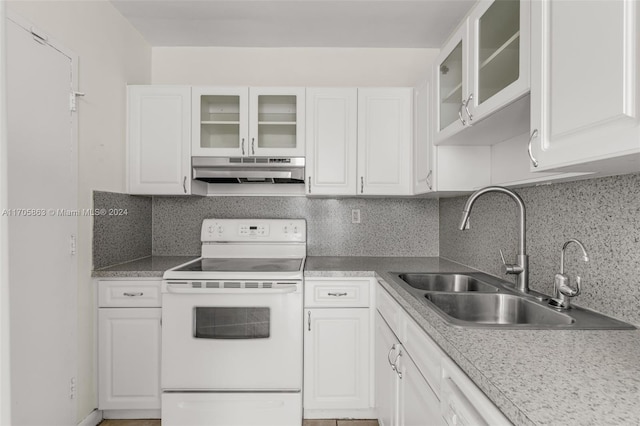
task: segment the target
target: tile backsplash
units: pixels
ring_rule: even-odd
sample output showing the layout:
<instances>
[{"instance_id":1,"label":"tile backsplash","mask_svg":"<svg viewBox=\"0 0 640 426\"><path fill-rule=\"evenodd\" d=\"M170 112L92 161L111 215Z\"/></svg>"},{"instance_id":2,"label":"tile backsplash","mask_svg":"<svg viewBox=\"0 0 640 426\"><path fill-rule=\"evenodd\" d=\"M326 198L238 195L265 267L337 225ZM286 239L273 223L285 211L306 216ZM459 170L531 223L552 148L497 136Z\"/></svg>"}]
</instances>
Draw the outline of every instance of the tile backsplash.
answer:
<instances>
[{"instance_id":1,"label":"tile backsplash","mask_svg":"<svg viewBox=\"0 0 640 426\"><path fill-rule=\"evenodd\" d=\"M202 220L206 218L303 218L307 220L308 255L316 256L438 256L438 201L429 199L319 199L300 197L155 197L153 201L153 255L200 255L200 231ZM360 209L361 223L352 224L352 209Z\"/></svg>"},{"instance_id":2,"label":"tile backsplash","mask_svg":"<svg viewBox=\"0 0 640 426\"><path fill-rule=\"evenodd\" d=\"M640 326L640 192L640 174L627 175L516 189L524 200L527 211L527 250L530 257L530 287L547 294L552 294L554 275L559 272L561 247L567 239L576 238L583 242L589 253L589 263L583 263L577 244L567 247L565 270L574 286L576 273L582 277L582 294L574 299L577 304ZM514 277L501 275L499 249L503 249L508 263L516 259L518 236L518 213L515 203L507 196L500 194L485 194L476 201L470 216L471 229L463 232L457 229L467 196L440 200L440 256L513 281Z\"/></svg>"},{"instance_id":3,"label":"tile backsplash","mask_svg":"<svg viewBox=\"0 0 640 426\"><path fill-rule=\"evenodd\" d=\"M94 191L93 196L93 203L94 209L102 209L105 213L93 217L93 268L96 269L148 256L152 253L151 225L152 221L152 198L107 192Z\"/></svg>"}]
</instances>

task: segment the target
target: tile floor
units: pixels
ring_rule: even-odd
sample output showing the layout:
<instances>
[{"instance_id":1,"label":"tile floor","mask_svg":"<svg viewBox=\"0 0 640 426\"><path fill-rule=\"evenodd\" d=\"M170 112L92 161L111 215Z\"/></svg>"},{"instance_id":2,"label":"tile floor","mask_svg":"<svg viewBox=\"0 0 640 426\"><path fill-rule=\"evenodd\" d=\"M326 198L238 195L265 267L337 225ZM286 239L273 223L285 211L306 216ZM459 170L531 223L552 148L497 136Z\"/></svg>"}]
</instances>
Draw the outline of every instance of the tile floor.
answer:
<instances>
[{"instance_id":1,"label":"tile floor","mask_svg":"<svg viewBox=\"0 0 640 426\"><path fill-rule=\"evenodd\" d=\"M346 420L324 419L319 420L303 420L303 426L378 426L377 420ZM98 426L160 426L162 421L155 419L120 420L111 419L104 419Z\"/></svg>"}]
</instances>

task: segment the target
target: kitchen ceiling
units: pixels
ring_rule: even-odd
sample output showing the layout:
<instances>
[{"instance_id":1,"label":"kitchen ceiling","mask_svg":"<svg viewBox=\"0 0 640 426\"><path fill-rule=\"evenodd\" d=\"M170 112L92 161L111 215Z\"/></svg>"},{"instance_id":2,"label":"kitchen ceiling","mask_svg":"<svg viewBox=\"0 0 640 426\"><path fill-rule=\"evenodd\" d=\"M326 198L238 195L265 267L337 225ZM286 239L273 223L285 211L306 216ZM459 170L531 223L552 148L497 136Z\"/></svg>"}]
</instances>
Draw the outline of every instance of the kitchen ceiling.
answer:
<instances>
[{"instance_id":1,"label":"kitchen ceiling","mask_svg":"<svg viewBox=\"0 0 640 426\"><path fill-rule=\"evenodd\" d=\"M117 9L124 15L152 46L302 47L346 47L439 48L474 2L469 0L292 0L284 1L262 0L111 0Z\"/></svg>"}]
</instances>

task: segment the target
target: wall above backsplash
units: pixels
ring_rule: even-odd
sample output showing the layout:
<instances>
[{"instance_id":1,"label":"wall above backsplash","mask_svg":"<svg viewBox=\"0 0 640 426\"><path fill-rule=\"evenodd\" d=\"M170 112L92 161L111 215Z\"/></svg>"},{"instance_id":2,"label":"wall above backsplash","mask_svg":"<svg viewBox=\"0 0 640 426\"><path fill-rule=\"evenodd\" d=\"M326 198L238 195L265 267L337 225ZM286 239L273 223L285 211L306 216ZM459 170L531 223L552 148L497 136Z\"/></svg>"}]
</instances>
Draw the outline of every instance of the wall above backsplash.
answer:
<instances>
[{"instance_id":1,"label":"wall above backsplash","mask_svg":"<svg viewBox=\"0 0 640 426\"><path fill-rule=\"evenodd\" d=\"M303 218L307 220L308 256L438 256L438 200L429 199L320 199L295 197L153 197L153 255L200 255L200 235L202 220L206 218ZM351 220L352 209L360 209L361 224L353 224Z\"/></svg>"},{"instance_id":2,"label":"wall above backsplash","mask_svg":"<svg viewBox=\"0 0 640 426\"><path fill-rule=\"evenodd\" d=\"M576 304L640 326L640 287L637 276L640 271L640 173L620 176L516 189L523 199L527 210L527 250L530 257L530 287L538 291L552 295L554 275L559 272L561 247L567 239L576 238L585 243L591 260L587 263L582 262L578 247L572 244L567 250L565 270L574 286L576 273L582 277L582 294L574 299ZM464 232L457 230L467 196L440 200L440 256L453 260L502 278L513 280L513 276L506 277L500 272L501 263L499 248L504 251L507 262L515 260L518 237L516 204L509 198L501 194L487 194L478 199L473 208L470 218L471 229Z\"/></svg>"}]
</instances>

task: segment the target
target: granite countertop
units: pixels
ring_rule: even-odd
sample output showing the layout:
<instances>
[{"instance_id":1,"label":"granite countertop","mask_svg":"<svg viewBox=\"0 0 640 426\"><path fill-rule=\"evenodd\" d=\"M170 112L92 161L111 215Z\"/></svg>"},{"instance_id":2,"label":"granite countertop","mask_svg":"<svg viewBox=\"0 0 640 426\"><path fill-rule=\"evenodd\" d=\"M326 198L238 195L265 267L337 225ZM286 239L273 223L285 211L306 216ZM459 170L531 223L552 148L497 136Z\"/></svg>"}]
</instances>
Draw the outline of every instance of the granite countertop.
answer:
<instances>
[{"instance_id":1,"label":"granite countertop","mask_svg":"<svg viewBox=\"0 0 640 426\"><path fill-rule=\"evenodd\" d=\"M437 258L308 257L305 269L305 277L377 276L385 288L496 405L515 425L640 425L640 330L522 330L466 329L450 326L435 313L398 285L390 272L462 272L474 270L453 262Z\"/></svg>"},{"instance_id":2,"label":"granite countertop","mask_svg":"<svg viewBox=\"0 0 640 426\"><path fill-rule=\"evenodd\" d=\"M162 277L165 271L174 267L195 259L199 256L151 256L132 261L92 271L92 277L107 278L120 278L125 277L137 278L144 277Z\"/></svg>"}]
</instances>

